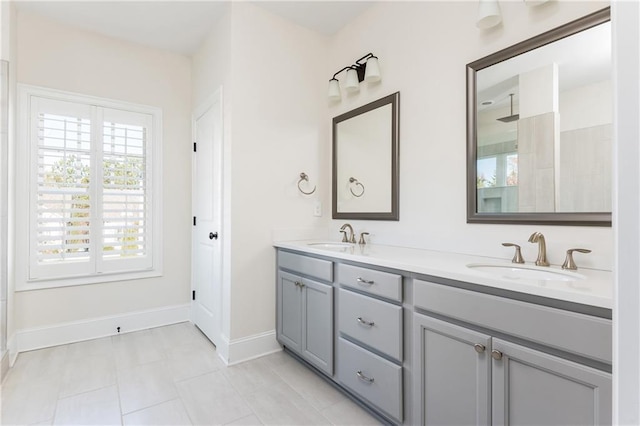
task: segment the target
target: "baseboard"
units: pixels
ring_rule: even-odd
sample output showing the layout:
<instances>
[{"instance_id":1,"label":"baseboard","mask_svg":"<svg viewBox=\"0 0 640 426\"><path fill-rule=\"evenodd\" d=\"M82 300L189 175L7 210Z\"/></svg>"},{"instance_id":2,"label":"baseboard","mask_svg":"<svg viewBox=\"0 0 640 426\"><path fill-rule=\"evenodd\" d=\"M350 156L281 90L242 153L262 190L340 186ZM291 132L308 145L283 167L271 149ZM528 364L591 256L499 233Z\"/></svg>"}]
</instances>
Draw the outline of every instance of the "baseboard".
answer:
<instances>
[{"instance_id":1,"label":"baseboard","mask_svg":"<svg viewBox=\"0 0 640 426\"><path fill-rule=\"evenodd\" d=\"M117 327L120 327L120 333L125 333L182 322L189 321L190 304L183 304L129 313L58 324L51 326L20 330L16 332L14 353L54 346L98 338L117 334Z\"/></svg>"},{"instance_id":2,"label":"baseboard","mask_svg":"<svg viewBox=\"0 0 640 426\"><path fill-rule=\"evenodd\" d=\"M216 345L216 351L219 357L226 366L230 365L229 364L229 346L230 342L229 337L221 333L220 338L221 341Z\"/></svg>"},{"instance_id":3,"label":"baseboard","mask_svg":"<svg viewBox=\"0 0 640 426\"><path fill-rule=\"evenodd\" d=\"M0 384L2 384L8 372L9 368L9 363L10 365L9 358L10 358L8 349L2 355L0 359Z\"/></svg>"},{"instance_id":4,"label":"baseboard","mask_svg":"<svg viewBox=\"0 0 640 426\"><path fill-rule=\"evenodd\" d=\"M13 367L17 358L18 353L17 348L17 341L15 333L7 339L7 353L9 361L9 367Z\"/></svg>"},{"instance_id":5,"label":"baseboard","mask_svg":"<svg viewBox=\"0 0 640 426\"><path fill-rule=\"evenodd\" d=\"M272 353L282 350L276 339L276 334L274 330L268 332L230 341L228 347L228 356L226 361L227 365L234 365Z\"/></svg>"}]
</instances>

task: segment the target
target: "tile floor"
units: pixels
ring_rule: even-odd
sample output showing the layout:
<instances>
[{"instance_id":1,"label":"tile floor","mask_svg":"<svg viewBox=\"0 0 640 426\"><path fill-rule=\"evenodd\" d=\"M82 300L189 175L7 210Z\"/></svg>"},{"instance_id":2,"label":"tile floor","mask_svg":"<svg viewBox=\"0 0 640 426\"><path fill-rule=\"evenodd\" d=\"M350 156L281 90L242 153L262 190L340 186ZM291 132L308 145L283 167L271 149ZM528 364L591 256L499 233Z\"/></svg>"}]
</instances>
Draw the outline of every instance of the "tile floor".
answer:
<instances>
[{"instance_id":1,"label":"tile floor","mask_svg":"<svg viewBox=\"0 0 640 426\"><path fill-rule=\"evenodd\" d=\"M212 425L216 424L243 425L301 425L305 424L362 425L379 424L376 420L289 355L281 352L226 368L217 355L213 346L190 322L39 350L20 354L0 390L1 425L61 424L138 425Z\"/></svg>"}]
</instances>

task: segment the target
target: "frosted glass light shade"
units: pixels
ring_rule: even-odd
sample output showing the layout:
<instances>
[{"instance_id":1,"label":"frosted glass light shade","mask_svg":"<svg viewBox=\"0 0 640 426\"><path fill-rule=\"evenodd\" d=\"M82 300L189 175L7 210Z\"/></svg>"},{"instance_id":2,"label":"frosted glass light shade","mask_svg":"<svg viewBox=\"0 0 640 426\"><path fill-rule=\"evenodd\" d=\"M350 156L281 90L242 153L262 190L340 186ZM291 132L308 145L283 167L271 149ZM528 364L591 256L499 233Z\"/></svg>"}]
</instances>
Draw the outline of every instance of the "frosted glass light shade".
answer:
<instances>
[{"instance_id":1,"label":"frosted glass light shade","mask_svg":"<svg viewBox=\"0 0 640 426\"><path fill-rule=\"evenodd\" d=\"M476 26L481 29L485 29L490 28L499 24L502 19L500 9L497 0L479 0L478 17L476 22Z\"/></svg>"},{"instance_id":2,"label":"frosted glass light shade","mask_svg":"<svg viewBox=\"0 0 640 426\"><path fill-rule=\"evenodd\" d=\"M339 81L334 78L329 81L328 94L329 101L330 100L335 101L341 99L341 94L340 90Z\"/></svg>"},{"instance_id":3,"label":"frosted glass light shade","mask_svg":"<svg viewBox=\"0 0 640 426\"><path fill-rule=\"evenodd\" d=\"M541 5L547 2L549 0L523 0L526 5L529 6L533 7Z\"/></svg>"},{"instance_id":4,"label":"frosted glass light shade","mask_svg":"<svg viewBox=\"0 0 640 426\"><path fill-rule=\"evenodd\" d=\"M359 82L357 72L355 69L352 68L348 70L347 69L345 86L344 87L347 92L354 92L359 90Z\"/></svg>"},{"instance_id":5,"label":"frosted glass light shade","mask_svg":"<svg viewBox=\"0 0 640 426\"><path fill-rule=\"evenodd\" d=\"M370 82L376 82L381 79L379 65L377 57L373 56L367 60L366 64L365 75L365 81Z\"/></svg>"}]
</instances>

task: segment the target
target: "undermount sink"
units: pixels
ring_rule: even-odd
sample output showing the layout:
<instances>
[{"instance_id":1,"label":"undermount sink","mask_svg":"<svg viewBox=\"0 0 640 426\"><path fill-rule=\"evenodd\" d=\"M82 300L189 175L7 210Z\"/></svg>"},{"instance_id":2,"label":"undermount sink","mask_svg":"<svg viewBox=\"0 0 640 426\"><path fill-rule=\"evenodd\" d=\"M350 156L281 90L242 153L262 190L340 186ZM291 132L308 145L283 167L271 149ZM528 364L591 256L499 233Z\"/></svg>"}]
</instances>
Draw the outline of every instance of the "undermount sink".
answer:
<instances>
[{"instance_id":1,"label":"undermount sink","mask_svg":"<svg viewBox=\"0 0 640 426\"><path fill-rule=\"evenodd\" d=\"M522 279L550 281L575 281L585 279L583 275L571 272L539 267L510 264L502 264L479 263L475 264L467 264L466 267L475 271L482 272L502 278L515 280Z\"/></svg>"},{"instance_id":2,"label":"undermount sink","mask_svg":"<svg viewBox=\"0 0 640 426\"><path fill-rule=\"evenodd\" d=\"M332 249L343 249L354 246L355 245L351 243L341 242L314 242L312 243L308 243L307 245L311 247L317 248Z\"/></svg>"}]
</instances>

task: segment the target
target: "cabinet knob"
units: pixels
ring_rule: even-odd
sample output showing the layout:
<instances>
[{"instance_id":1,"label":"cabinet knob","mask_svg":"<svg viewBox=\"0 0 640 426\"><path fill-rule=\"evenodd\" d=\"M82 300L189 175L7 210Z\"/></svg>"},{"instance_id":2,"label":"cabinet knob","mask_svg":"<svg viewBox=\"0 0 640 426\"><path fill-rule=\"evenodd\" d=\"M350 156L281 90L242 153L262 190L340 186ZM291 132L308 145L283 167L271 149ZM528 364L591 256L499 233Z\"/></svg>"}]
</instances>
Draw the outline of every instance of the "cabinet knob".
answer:
<instances>
[{"instance_id":1,"label":"cabinet knob","mask_svg":"<svg viewBox=\"0 0 640 426\"><path fill-rule=\"evenodd\" d=\"M356 372L356 375L359 379L368 383L372 383L374 382L374 378L370 378L366 376L360 370Z\"/></svg>"},{"instance_id":2,"label":"cabinet knob","mask_svg":"<svg viewBox=\"0 0 640 426\"><path fill-rule=\"evenodd\" d=\"M293 283L298 287L302 288L306 286L301 282L297 281L296 281Z\"/></svg>"},{"instance_id":3,"label":"cabinet knob","mask_svg":"<svg viewBox=\"0 0 640 426\"><path fill-rule=\"evenodd\" d=\"M474 348L477 353L483 353L485 351L486 347L483 345L478 343L474 345Z\"/></svg>"},{"instance_id":4,"label":"cabinet knob","mask_svg":"<svg viewBox=\"0 0 640 426\"><path fill-rule=\"evenodd\" d=\"M357 320L360 324L370 327L374 326L375 324L373 321L371 322L365 320L361 317L358 317Z\"/></svg>"},{"instance_id":5,"label":"cabinet knob","mask_svg":"<svg viewBox=\"0 0 640 426\"><path fill-rule=\"evenodd\" d=\"M501 360L503 356L502 352L501 352L497 350L492 350L492 351L491 355L494 360Z\"/></svg>"}]
</instances>

